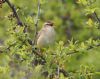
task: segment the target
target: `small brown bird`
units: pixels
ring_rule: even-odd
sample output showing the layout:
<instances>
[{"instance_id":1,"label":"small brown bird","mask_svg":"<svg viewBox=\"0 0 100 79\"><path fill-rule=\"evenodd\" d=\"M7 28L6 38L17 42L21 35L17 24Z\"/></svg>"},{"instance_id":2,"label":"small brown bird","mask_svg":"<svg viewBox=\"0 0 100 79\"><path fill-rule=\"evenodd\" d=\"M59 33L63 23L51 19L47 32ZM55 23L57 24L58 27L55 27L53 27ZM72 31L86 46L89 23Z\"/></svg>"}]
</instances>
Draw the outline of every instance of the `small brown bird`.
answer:
<instances>
[{"instance_id":1,"label":"small brown bird","mask_svg":"<svg viewBox=\"0 0 100 79\"><path fill-rule=\"evenodd\" d=\"M56 35L53 24L53 23L49 21L45 23L44 22L43 28L39 31L37 41L37 47L42 48L50 45L54 43L55 39L55 35Z\"/></svg>"}]
</instances>

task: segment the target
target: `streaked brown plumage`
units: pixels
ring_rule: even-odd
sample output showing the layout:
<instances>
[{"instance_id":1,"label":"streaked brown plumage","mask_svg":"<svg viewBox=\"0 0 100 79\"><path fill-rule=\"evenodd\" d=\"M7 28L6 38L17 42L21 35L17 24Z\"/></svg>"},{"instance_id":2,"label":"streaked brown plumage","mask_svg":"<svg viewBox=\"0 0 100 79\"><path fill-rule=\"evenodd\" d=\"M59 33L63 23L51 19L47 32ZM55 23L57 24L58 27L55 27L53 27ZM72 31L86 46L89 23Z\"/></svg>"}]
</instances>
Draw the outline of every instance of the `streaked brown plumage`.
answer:
<instances>
[{"instance_id":1,"label":"streaked brown plumage","mask_svg":"<svg viewBox=\"0 0 100 79\"><path fill-rule=\"evenodd\" d=\"M38 36L37 43L37 47L42 48L50 45L54 43L55 39L55 33L56 35L54 28L54 27L52 22L48 21L49 22L44 23L43 28L39 31Z\"/></svg>"}]
</instances>

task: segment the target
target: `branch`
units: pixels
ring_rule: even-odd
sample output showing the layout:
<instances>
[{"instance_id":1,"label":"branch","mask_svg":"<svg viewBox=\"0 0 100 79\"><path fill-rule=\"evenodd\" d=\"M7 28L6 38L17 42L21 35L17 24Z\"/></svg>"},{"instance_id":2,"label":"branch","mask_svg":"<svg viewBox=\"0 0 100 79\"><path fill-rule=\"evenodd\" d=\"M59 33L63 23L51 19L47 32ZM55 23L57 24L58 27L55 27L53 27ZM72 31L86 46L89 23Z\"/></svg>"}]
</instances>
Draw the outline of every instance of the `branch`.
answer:
<instances>
[{"instance_id":1,"label":"branch","mask_svg":"<svg viewBox=\"0 0 100 79\"><path fill-rule=\"evenodd\" d=\"M40 0L38 0L38 7L37 16L36 17L34 27L35 25L35 32L34 36L33 45L36 45L37 41L38 28L38 24L40 13ZM34 48L33 51L33 52L43 60L44 60L45 64L46 62L46 61L43 57L43 56L39 54L41 53L37 51L36 52Z\"/></svg>"},{"instance_id":2,"label":"branch","mask_svg":"<svg viewBox=\"0 0 100 79\"><path fill-rule=\"evenodd\" d=\"M44 57L42 57L44 56L39 53L41 52L36 51L33 47L32 51L33 53L40 57L43 61L43 63L46 63L46 61Z\"/></svg>"},{"instance_id":3,"label":"branch","mask_svg":"<svg viewBox=\"0 0 100 79\"><path fill-rule=\"evenodd\" d=\"M23 26L23 24L19 17L13 4L11 4L9 0L5 0L5 1L9 6L12 10L14 15L15 15L16 19L17 19L17 23L18 25Z\"/></svg>"},{"instance_id":4,"label":"branch","mask_svg":"<svg viewBox=\"0 0 100 79\"><path fill-rule=\"evenodd\" d=\"M96 12L93 13L97 20L100 26L100 20Z\"/></svg>"},{"instance_id":5,"label":"branch","mask_svg":"<svg viewBox=\"0 0 100 79\"><path fill-rule=\"evenodd\" d=\"M85 49L87 50L94 49L92 48L99 47L100 45L100 44L98 44L94 46L92 45ZM67 53L66 55L70 55L77 54L78 51L80 54L80 51L76 50L75 51Z\"/></svg>"},{"instance_id":6,"label":"branch","mask_svg":"<svg viewBox=\"0 0 100 79\"><path fill-rule=\"evenodd\" d=\"M35 21L35 30L34 41L34 45L36 45L37 40L38 28L38 22L40 14L40 0L38 0L38 10L37 15Z\"/></svg>"},{"instance_id":7,"label":"branch","mask_svg":"<svg viewBox=\"0 0 100 79\"><path fill-rule=\"evenodd\" d=\"M96 12L95 11L91 14L93 18L97 18L96 19L99 24L98 30L100 27L100 20ZM87 6L89 6L93 3L94 2L90 2L92 1L90 0L89 1L90 3L90 5L88 3ZM82 4L83 7L86 7L84 6L86 5ZM88 1L88 0L85 0L87 1Z\"/></svg>"},{"instance_id":8,"label":"branch","mask_svg":"<svg viewBox=\"0 0 100 79\"><path fill-rule=\"evenodd\" d=\"M91 14L94 19L99 23L99 25L98 29L100 29L100 19L95 11L93 11L95 12Z\"/></svg>"},{"instance_id":9,"label":"branch","mask_svg":"<svg viewBox=\"0 0 100 79\"><path fill-rule=\"evenodd\" d=\"M96 12L94 10L93 16L94 14L94 16L97 20L100 25L100 20ZM95 3L93 2L91 2L91 0L89 0L91 6L92 3ZM88 4L88 6L89 6L89 5Z\"/></svg>"}]
</instances>

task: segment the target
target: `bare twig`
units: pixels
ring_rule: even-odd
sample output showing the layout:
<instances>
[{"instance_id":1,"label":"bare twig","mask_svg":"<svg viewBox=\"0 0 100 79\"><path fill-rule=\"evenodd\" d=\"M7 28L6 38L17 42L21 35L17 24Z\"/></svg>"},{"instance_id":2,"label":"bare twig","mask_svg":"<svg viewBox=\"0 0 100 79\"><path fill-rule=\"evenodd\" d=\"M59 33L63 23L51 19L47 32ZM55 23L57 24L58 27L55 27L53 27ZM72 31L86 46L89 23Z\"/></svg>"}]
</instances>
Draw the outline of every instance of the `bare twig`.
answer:
<instances>
[{"instance_id":1,"label":"bare twig","mask_svg":"<svg viewBox=\"0 0 100 79\"><path fill-rule=\"evenodd\" d=\"M19 17L13 4L10 4L12 3L8 0L5 0L5 1L9 6L12 10L14 15L15 15L15 16L17 20L17 24L21 26L23 26L23 24Z\"/></svg>"},{"instance_id":2,"label":"bare twig","mask_svg":"<svg viewBox=\"0 0 100 79\"><path fill-rule=\"evenodd\" d=\"M38 10L37 15L35 21L35 30L34 41L34 45L36 45L37 40L38 28L38 22L40 14L40 0L38 0Z\"/></svg>"}]
</instances>

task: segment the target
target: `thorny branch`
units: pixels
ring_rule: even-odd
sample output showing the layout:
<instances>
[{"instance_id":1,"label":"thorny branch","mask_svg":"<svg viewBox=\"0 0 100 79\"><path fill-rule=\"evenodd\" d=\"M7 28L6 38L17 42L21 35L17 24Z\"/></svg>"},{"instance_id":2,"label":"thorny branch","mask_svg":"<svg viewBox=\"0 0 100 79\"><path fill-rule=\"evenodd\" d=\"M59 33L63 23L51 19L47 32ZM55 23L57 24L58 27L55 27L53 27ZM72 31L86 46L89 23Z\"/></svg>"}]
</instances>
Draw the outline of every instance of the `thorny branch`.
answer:
<instances>
[{"instance_id":1,"label":"thorny branch","mask_svg":"<svg viewBox=\"0 0 100 79\"><path fill-rule=\"evenodd\" d=\"M12 3L8 0L5 0L5 1L9 6L12 10L14 15L15 16L17 20L17 24L21 26L23 26L23 24L19 17L13 4L10 4Z\"/></svg>"},{"instance_id":2,"label":"thorny branch","mask_svg":"<svg viewBox=\"0 0 100 79\"><path fill-rule=\"evenodd\" d=\"M14 5L8 0L5 0L5 1L9 6L11 8L14 15L17 21L17 25L21 26L25 26L23 32L26 33L27 31L27 26L29 25L27 25L21 21L21 20L16 11L16 9Z\"/></svg>"}]
</instances>

